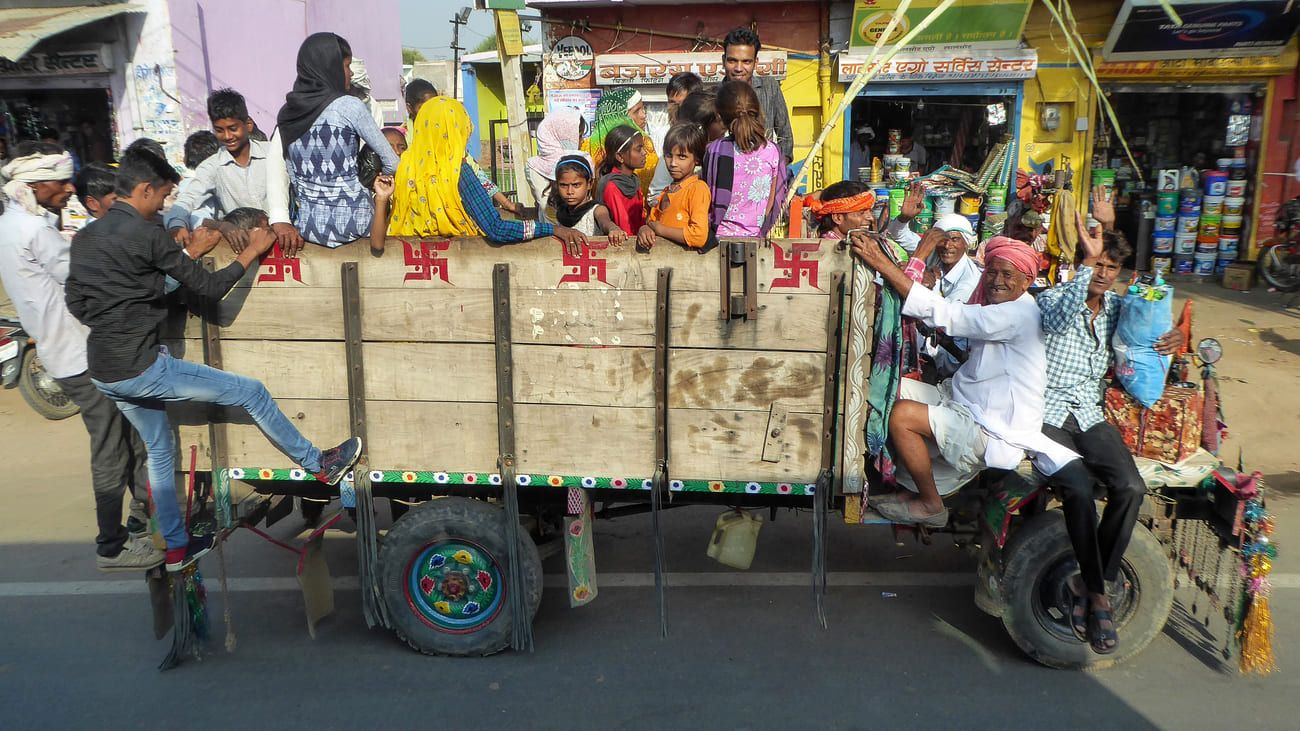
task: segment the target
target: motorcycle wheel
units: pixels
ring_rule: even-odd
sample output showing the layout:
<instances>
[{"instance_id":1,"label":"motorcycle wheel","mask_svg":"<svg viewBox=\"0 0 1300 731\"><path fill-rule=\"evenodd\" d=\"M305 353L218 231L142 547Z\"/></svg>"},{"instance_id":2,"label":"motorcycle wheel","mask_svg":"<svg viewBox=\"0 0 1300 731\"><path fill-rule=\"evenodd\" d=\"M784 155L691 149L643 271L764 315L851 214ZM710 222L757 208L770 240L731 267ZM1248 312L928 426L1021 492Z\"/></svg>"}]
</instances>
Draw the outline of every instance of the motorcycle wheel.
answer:
<instances>
[{"instance_id":1,"label":"motorcycle wheel","mask_svg":"<svg viewBox=\"0 0 1300 731\"><path fill-rule=\"evenodd\" d=\"M1284 292L1292 292L1300 289L1300 258L1293 243L1275 243L1262 245L1257 262L1257 267L1261 277L1269 286Z\"/></svg>"},{"instance_id":2,"label":"motorcycle wheel","mask_svg":"<svg viewBox=\"0 0 1300 731\"><path fill-rule=\"evenodd\" d=\"M29 348L24 354L18 382L18 390L32 409L45 418L51 420L60 420L68 418L79 413L79 408L46 371L40 361L34 348Z\"/></svg>"}]
</instances>

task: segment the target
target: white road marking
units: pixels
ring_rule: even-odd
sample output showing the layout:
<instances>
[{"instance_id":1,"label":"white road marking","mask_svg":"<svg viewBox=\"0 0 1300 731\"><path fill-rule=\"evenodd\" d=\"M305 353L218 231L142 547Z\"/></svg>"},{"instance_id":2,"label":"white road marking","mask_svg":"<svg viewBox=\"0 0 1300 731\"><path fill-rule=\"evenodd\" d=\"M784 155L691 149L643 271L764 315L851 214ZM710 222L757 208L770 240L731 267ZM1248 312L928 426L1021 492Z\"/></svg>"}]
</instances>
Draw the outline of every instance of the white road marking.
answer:
<instances>
[{"instance_id":1,"label":"white road marking","mask_svg":"<svg viewBox=\"0 0 1300 731\"><path fill-rule=\"evenodd\" d=\"M147 591L145 583L138 579L37 582L0 582L0 598L61 597L143 594ZM833 587L965 587L973 585L975 574L964 572L829 572L828 584ZM757 572L753 573L701 572L671 573L666 574L667 587L802 587L810 585L810 575L803 572ZM231 578L228 583L232 592L298 591L298 581L291 577ZM654 574L646 572L611 573L598 574L597 582L600 589L654 587ZM1300 590L1300 574L1275 574L1270 577L1273 589ZM360 586L356 576L334 578L334 588L343 591L355 590ZM567 588L567 578L562 574L545 575L544 584L547 588ZM206 576L208 591L219 592L219 584L215 576Z\"/></svg>"}]
</instances>

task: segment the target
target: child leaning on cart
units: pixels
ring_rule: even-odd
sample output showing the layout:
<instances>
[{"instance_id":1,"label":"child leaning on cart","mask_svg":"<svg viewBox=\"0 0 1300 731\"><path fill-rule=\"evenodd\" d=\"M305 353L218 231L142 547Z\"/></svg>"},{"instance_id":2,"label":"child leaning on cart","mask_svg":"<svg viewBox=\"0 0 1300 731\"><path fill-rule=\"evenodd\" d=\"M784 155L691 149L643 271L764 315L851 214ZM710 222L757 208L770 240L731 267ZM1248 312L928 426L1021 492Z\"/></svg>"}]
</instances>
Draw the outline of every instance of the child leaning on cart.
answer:
<instances>
[{"instance_id":1,"label":"child leaning on cart","mask_svg":"<svg viewBox=\"0 0 1300 731\"><path fill-rule=\"evenodd\" d=\"M224 237L215 227L195 230L188 252L177 246L155 220L164 201L180 177L166 160L145 145L124 154L116 177L117 202L95 225L82 230L73 238L66 296L69 311L88 328L88 370L94 385L114 402L138 432L147 446L150 489L166 548L167 570L179 572L213 547L213 536L190 537L178 504L174 479L176 445L165 407L167 402L190 401L244 408L276 447L323 482L335 485L358 458L362 443L355 437L332 449L320 450L303 437L279 409L265 387L256 380L172 357L159 340L158 328L167 315L163 278L170 276L197 295L220 300L276 241L268 228L252 229L235 262L212 274L189 256L210 252Z\"/></svg>"}]
</instances>

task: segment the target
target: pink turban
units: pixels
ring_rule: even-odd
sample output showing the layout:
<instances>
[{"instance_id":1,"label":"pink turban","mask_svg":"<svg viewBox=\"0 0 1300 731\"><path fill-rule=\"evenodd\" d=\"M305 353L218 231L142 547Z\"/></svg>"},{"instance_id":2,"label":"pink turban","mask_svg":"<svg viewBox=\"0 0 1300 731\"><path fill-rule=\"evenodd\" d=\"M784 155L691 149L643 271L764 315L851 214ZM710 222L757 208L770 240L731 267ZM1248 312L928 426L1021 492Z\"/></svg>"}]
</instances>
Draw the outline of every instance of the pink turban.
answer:
<instances>
[{"instance_id":1,"label":"pink turban","mask_svg":"<svg viewBox=\"0 0 1300 731\"><path fill-rule=\"evenodd\" d=\"M989 266L994 259L1000 258L1012 264L1014 268L1023 273L1032 280L1037 276L1041 262L1040 254L1031 246L1020 241L1004 236L996 236L987 242L985 250L985 266ZM981 280L970 300L971 304L987 304L986 295L987 273Z\"/></svg>"}]
</instances>

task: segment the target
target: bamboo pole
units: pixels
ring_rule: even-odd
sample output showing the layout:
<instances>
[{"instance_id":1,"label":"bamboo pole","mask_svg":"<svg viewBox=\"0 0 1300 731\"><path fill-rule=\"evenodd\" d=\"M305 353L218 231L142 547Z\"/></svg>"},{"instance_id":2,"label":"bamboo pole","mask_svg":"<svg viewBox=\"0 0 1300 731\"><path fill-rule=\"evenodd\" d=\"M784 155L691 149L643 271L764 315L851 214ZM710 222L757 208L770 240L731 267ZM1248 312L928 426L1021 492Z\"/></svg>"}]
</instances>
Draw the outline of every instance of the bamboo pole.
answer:
<instances>
[{"instance_id":1,"label":"bamboo pole","mask_svg":"<svg viewBox=\"0 0 1300 731\"><path fill-rule=\"evenodd\" d=\"M879 72L889 61L944 12L954 4L957 0L944 0L880 58L880 51L897 26L899 20L910 6L911 0L903 0L894 14L858 75L846 91L835 111L825 122L822 130L791 184L782 208L787 210L799 187L807 178L810 172L810 161L818 155L829 135L857 95Z\"/></svg>"}]
</instances>

